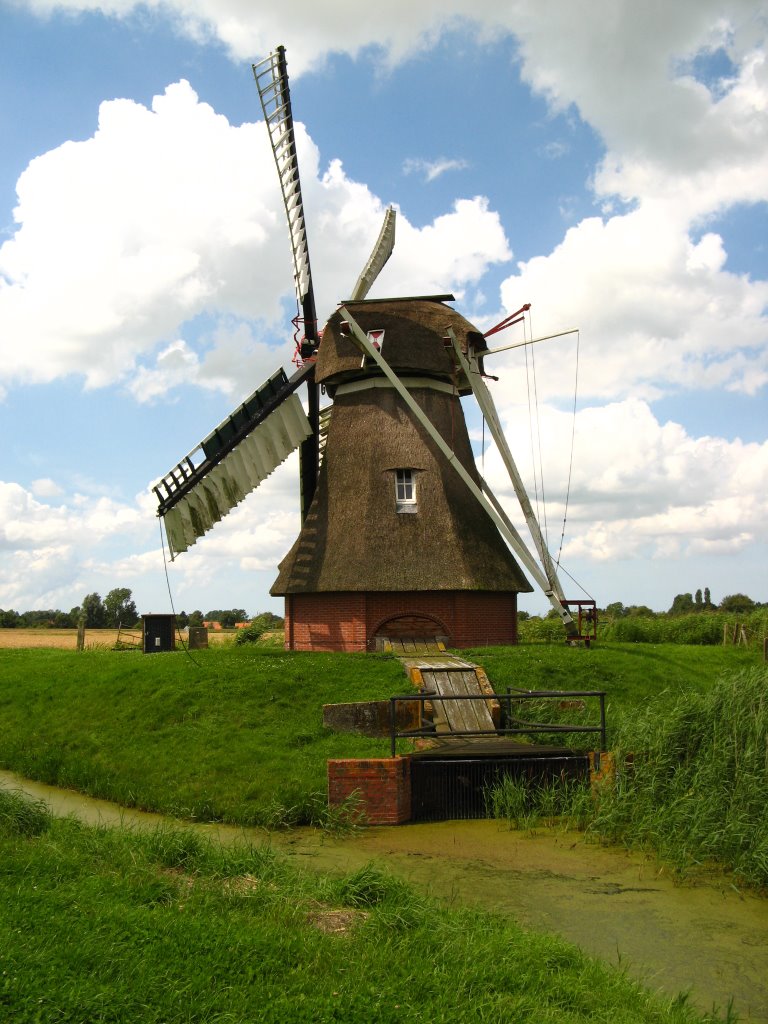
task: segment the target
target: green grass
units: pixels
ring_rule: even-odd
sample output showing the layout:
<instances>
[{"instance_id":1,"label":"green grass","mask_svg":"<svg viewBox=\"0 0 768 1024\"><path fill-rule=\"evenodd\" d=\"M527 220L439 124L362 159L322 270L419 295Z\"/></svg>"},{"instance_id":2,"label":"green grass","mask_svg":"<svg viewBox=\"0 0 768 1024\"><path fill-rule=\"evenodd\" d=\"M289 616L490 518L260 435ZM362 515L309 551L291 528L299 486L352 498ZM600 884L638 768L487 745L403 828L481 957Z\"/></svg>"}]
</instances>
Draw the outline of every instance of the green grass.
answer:
<instances>
[{"instance_id":1,"label":"green grass","mask_svg":"<svg viewBox=\"0 0 768 1024\"><path fill-rule=\"evenodd\" d=\"M695 1024L720 1018L698 1015L688 1006L686 994L667 1000L652 996L620 971L590 958L557 938L531 935L509 921L476 911L449 909L431 901L372 866L336 878L298 872L265 847L221 848L191 831L166 828L148 833L90 828L71 820L53 820L38 808L26 809L17 795L0 791L0 1019L20 1024L233 1024L336 1021L365 1024L397 1022L584 1024L600 1020L618 1024Z\"/></svg>"},{"instance_id":2,"label":"green grass","mask_svg":"<svg viewBox=\"0 0 768 1024\"><path fill-rule=\"evenodd\" d=\"M642 707L653 697L672 703L681 693L707 690L722 674L756 665L758 661L757 651L739 647L710 647L669 644L598 643L590 647L568 647L564 643L552 644L529 643L511 647L479 648L463 652L484 667L497 692L505 692L507 688L564 690L571 689L606 690L608 706L618 712Z\"/></svg>"},{"instance_id":3,"label":"green grass","mask_svg":"<svg viewBox=\"0 0 768 1024\"><path fill-rule=\"evenodd\" d=\"M752 658L749 666L738 668L739 659L714 680L705 672L682 686L679 674L672 685L662 686L664 679L647 675L654 684L648 699L638 704L632 679L619 680L616 686L624 688L624 700L613 702L610 747L615 753L619 770L615 786L604 786L589 799L581 787L560 788L558 800L548 787L536 789L506 778L486 795L490 813L521 829L532 829L542 820L559 813L567 825L585 829L592 838L649 849L683 873L713 866L732 872L740 884L768 888L768 817L765 811L765 795L768 790L768 667ZM580 718L579 713L536 706L536 717L545 721ZM705 648L690 651L690 668L709 662ZM676 664L686 650L664 648L663 660ZM642 664L652 668L653 662L641 657Z\"/></svg>"},{"instance_id":4,"label":"green grass","mask_svg":"<svg viewBox=\"0 0 768 1024\"><path fill-rule=\"evenodd\" d=\"M384 698L410 689L399 661L381 655L299 654L248 645L220 647L194 652L194 661L181 652L144 656L134 652L30 650L0 650L0 766L32 778L140 808L192 819L272 826L302 822L322 823L326 818L326 760L331 757L388 756L388 741L331 733L322 726L322 704ZM670 704L682 693L707 691L721 673L755 664L755 655L743 649L641 645L597 645L589 649L533 644L507 648L483 648L465 653L485 667L495 688L607 689L610 728L615 734L623 715L633 716L654 697Z\"/></svg>"},{"instance_id":5,"label":"green grass","mask_svg":"<svg viewBox=\"0 0 768 1024\"><path fill-rule=\"evenodd\" d=\"M382 756L387 742L331 733L322 726L322 704L376 697L402 691L408 684L400 664L392 658L348 655L297 655L255 647L224 647L195 652L195 662L180 652L145 656L131 652L0 651L0 765L35 779L144 809L156 810L186 818L272 825L321 820L325 813L325 765L327 758L343 756Z\"/></svg>"}]
</instances>

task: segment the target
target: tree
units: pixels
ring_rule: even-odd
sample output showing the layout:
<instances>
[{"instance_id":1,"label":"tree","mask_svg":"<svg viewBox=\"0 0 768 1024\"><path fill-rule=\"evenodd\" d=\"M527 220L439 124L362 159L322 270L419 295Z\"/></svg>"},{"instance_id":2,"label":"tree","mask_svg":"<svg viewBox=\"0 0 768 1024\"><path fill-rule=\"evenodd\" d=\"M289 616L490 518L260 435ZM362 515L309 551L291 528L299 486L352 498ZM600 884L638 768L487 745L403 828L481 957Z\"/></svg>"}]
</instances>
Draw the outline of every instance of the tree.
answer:
<instances>
[{"instance_id":1,"label":"tree","mask_svg":"<svg viewBox=\"0 0 768 1024\"><path fill-rule=\"evenodd\" d=\"M228 610L220 609L208 611L205 616L205 621L219 621L224 628L233 628L236 622L248 621L248 617L247 612L243 609L230 609Z\"/></svg>"},{"instance_id":2,"label":"tree","mask_svg":"<svg viewBox=\"0 0 768 1024\"><path fill-rule=\"evenodd\" d=\"M74 621L69 613L59 610L55 610L52 614L51 624L53 628L71 628L76 625L76 618Z\"/></svg>"},{"instance_id":3,"label":"tree","mask_svg":"<svg viewBox=\"0 0 768 1024\"><path fill-rule=\"evenodd\" d=\"M255 616L251 621L251 625L260 628L264 631L282 629L284 626L284 619L281 617L271 612L262 612Z\"/></svg>"},{"instance_id":4,"label":"tree","mask_svg":"<svg viewBox=\"0 0 768 1024\"><path fill-rule=\"evenodd\" d=\"M705 606L709 609L713 608L714 606L711 600L710 590L707 586L704 589L704 602Z\"/></svg>"},{"instance_id":5,"label":"tree","mask_svg":"<svg viewBox=\"0 0 768 1024\"><path fill-rule=\"evenodd\" d=\"M189 615L188 622L188 626L193 627L197 627L202 626L204 619L203 613L199 610L195 610Z\"/></svg>"},{"instance_id":6,"label":"tree","mask_svg":"<svg viewBox=\"0 0 768 1024\"><path fill-rule=\"evenodd\" d=\"M95 592L87 595L83 600L81 607L81 611L85 617L85 626L88 628L99 628L105 626L106 612L102 600L99 594Z\"/></svg>"},{"instance_id":7,"label":"tree","mask_svg":"<svg viewBox=\"0 0 768 1024\"><path fill-rule=\"evenodd\" d=\"M135 625L139 618L135 603L131 600L132 592L129 588L115 588L108 593L104 600L105 624L114 627Z\"/></svg>"},{"instance_id":8,"label":"tree","mask_svg":"<svg viewBox=\"0 0 768 1024\"><path fill-rule=\"evenodd\" d=\"M18 625L19 615L14 609L4 610L0 609L0 627L5 628L14 628Z\"/></svg>"},{"instance_id":9,"label":"tree","mask_svg":"<svg viewBox=\"0 0 768 1024\"><path fill-rule=\"evenodd\" d=\"M177 614L176 619L177 627L180 629L184 629L188 626L189 622L189 617L186 612L183 610Z\"/></svg>"},{"instance_id":10,"label":"tree","mask_svg":"<svg viewBox=\"0 0 768 1024\"><path fill-rule=\"evenodd\" d=\"M694 601L695 601L696 610L701 610L703 605L703 600L702 593L701 589L697 589L695 593Z\"/></svg>"},{"instance_id":11,"label":"tree","mask_svg":"<svg viewBox=\"0 0 768 1024\"><path fill-rule=\"evenodd\" d=\"M618 618L624 617L627 613L627 611L621 601L611 603L606 606L604 614L609 617Z\"/></svg>"},{"instance_id":12,"label":"tree","mask_svg":"<svg viewBox=\"0 0 768 1024\"><path fill-rule=\"evenodd\" d=\"M689 592L685 594L678 594L674 599L671 607L669 610L669 615L677 615L686 614L692 612L695 608L693 597Z\"/></svg>"},{"instance_id":13,"label":"tree","mask_svg":"<svg viewBox=\"0 0 768 1024\"><path fill-rule=\"evenodd\" d=\"M738 593L737 594L729 595L723 598L719 606L721 611L733 613L742 613L749 612L755 609L755 602L746 595Z\"/></svg>"}]
</instances>

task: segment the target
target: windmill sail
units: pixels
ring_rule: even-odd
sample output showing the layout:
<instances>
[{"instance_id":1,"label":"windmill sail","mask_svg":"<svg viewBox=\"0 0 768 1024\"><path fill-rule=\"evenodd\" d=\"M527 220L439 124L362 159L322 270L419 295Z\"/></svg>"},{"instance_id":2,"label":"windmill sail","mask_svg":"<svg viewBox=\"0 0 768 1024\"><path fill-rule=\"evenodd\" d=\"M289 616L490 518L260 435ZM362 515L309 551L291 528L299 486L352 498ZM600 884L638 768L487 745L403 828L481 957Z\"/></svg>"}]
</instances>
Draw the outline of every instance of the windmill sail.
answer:
<instances>
[{"instance_id":1,"label":"windmill sail","mask_svg":"<svg viewBox=\"0 0 768 1024\"><path fill-rule=\"evenodd\" d=\"M158 514L163 519L172 559L190 547L232 509L312 434L312 428L296 392L303 382L314 380L314 364L306 364L290 378L280 369L213 430L200 444L158 482L153 489L159 501Z\"/></svg>"},{"instance_id":2,"label":"windmill sail","mask_svg":"<svg viewBox=\"0 0 768 1024\"><path fill-rule=\"evenodd\" d=\"M293 120L284 47L280 46L266 58L252 67L278 173L289 229L297 299L304 319L305 342L302 346L302 357L310 356L318 342L317 319L310 266L306 227L298 164Z\"/></svg>"},{"instance_id":3,"label":"windmill sail","mask_svg":"<svg viewBox=\"0 0 768 1024\"><path fill-rule=\"evenodd\" d=\"M302 359L310 359L316 351L319 340L305 219L298 164L286 60L284 47L280 46L271 55L252 67L278 173L289 229L296 294L304 329L304 336L299 346L299 354ZM311 432L301 446L301 505L302 519L306 518L315 491L319 469L319 390L313 381L308 381L308 412Z\"/></svg>"},{"instance_id":4,"label":"windmill sail","mask_svg":"<svg viewBox=\"0 0 768 1024\"><path fill-rule=\"evenodd\" d=\"M564 593L553 562L515 462L504 435L493 398L484 380L476 356L471 353L468 361L460 347L454 334L448 330L457 360L470 384L510 478L550 586L551 590L560 602L565 602Z\"/></svg>"},{"instance_id":5,"label":"windmill sail","mask_svg":"<svg viewBox=\"0 0 768 1024\"><path fill-rule=\"evenodd\" d=\"M383 224L378 238L370 257L359 277L349 301L358 301L364 299L392 253L395 242L396 211L393 207L389 207L386 212Z\"/></svg>"}]
</instances>

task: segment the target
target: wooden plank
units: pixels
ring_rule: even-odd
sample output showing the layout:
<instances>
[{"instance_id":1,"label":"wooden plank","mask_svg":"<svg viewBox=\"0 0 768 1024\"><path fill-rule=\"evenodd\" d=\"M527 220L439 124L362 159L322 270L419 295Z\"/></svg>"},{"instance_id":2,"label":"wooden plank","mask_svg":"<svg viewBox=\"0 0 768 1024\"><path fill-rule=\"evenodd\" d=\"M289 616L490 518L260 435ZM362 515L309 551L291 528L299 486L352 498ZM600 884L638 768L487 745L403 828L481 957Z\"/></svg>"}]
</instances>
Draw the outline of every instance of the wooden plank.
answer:
<instances>
[{"instance_id":1,"label":"wooden plank","mask_svg":"<svg viewBox=\"0 0 768 1024\"><path fill-rule=\"evenodd\" d=\"M493 719L487 702L484 698L476 701L466 702L471 709L476 721L476 728L481 731L495 730ZM473 669L462 673L462 674L468 693L475 693L482 694L483 692L479 681Z\"/></svg>"},{"instance_id":2,"label":"wooden plank","mask_svg":"<svg viewBox=\"0 0 768 1024\"><path fill-rule=\"evenodd\" d=\"M460 732L489 731L494 729L493 721L473 669L441 671L431 668L421 668L423 682L426 690L434 690L441 696L478 696L477 700L440 701L437 697L433 700L438 725L443 722L452 731Z\"/></svg>"},{"instance_id":3,"label":"wooden plank","mask_svg":"<svg viewBox=\"0 0 768 1024\"><path fill-rule=\"evenodd\" d=\"M433 706L437 720L436 725L439 731L444 731L439 728L443 722L450 732L464 729L463 720L457 716L456 706L458 702L441 701L437 698L433 698ZM444 672L430 672L425 674L425 685L428 690L434 689L437 694L451 694L448 674Z\"/></svg>"},{"instance_id":4,"label":"wooden plank","mask_svg":"<svg viewBox=\"0 0 768 1024\"><path fill-rule=\"evenodd\" d=\"M485 731L494 729L493 723L484 700L479 699L466 701L456 702L461 705L466 729L473 731ZM451 674L454 691L457 695L461 694L469 696L482 693L476 676L473 671L459 671Z\"/></svg>"}]
</instances>

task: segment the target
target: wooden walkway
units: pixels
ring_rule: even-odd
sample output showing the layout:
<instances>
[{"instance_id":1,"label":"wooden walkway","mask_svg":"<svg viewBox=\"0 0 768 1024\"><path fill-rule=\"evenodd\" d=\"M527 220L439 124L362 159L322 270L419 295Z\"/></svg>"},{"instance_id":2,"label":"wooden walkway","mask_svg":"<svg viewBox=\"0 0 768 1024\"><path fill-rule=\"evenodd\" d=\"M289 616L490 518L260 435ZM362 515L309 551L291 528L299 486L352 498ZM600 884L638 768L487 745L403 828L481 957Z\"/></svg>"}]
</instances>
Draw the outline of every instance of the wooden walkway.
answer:
<instances>
[{"instance_id":1,"label":"wooden walkway","mask_svg":"<svg viewBox=\"0 0 768 1024\"><path fill-rule=\"evenodd\" d=\"M431 696L430 704L437 737L444 743L456 743L460 737L449 735L476 732L491 734L478 738L493 741L495 728L493 717L494 700L486 699L484 692L493 692L483 671L473 663L447 653L443 643L436 640L398 638L385 641L384 650L395 654L400 660L414 685ZM466 743L470 738L463 734L460 741ZM456 696L469 699L454 700L446 699Z\"/></svg>"}]
</instances>

